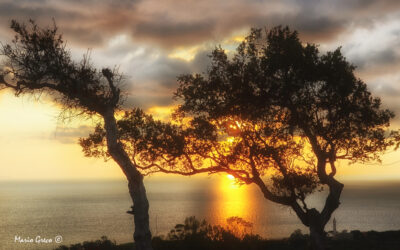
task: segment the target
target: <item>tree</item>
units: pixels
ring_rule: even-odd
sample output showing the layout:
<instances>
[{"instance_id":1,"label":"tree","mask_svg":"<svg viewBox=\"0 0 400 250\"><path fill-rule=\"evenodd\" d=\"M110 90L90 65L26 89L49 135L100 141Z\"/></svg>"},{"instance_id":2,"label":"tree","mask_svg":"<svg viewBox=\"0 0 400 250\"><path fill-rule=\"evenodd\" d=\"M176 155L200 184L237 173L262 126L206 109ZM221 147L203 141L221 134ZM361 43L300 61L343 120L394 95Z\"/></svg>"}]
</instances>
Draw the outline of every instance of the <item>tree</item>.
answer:
<instances>
[{"instance_id":1,"label":"tree","mask_svg":"<svg viewBox=\"0 0 400 250\"><path fill-rule=\"evenodd\" d=\"M354 76L354 68L341 54L340 49L320 55L317 46L312 44L302 44L297 33L286 28L276 27L264 35L261 30L253 30L231 58L220 48L216 48L211 55L212 62L207 74L182 75L178 80L180 85L175 96L181 103L175 115L174 123L161 123L138 109L127 112L117 123L119 138L133 161L140 161L146 173L160 172L187 175L202 173L229 173L242 183L257 185L266 199L292 208L305 226L309 227L314 249L324 249L324 228L333 213L338 207L341 193L344 185L335 179L337 160L347 160L351 163L379 160L381 153L391 147L397 148L400 140L398 131L389 131L389 122L394 116L393 112L381 108L380 99L372 97L364 82ZM95 132L81 142L88 156L107 156L105 132L100 124ZM308 207L306 197L324 186L329 188L323 211Z\"/></svg>"},{"instance_id":2,"label":"tree","mask_svg":"<svg viewBox=\"0 0 400 250\"><path fill-rule=\"evenodd\" d=\"M345 60L339 48L321 55L316 45L302 43L298 37L298 33L287 28L276 27L264 33L261 29L253 29L230 59L222 48L216 48L211 55L212 63L206 75L184 75L179 78L180 85L175 96L183 102L179 109L181 115L192 116L213 128L215 132L235 136L232 145L228 147L228 154L218 154L218 165L244 182L257 184L267 199L291 207L305 226L309 227L314 249L324 249L324 227L340 204L340 196L344 185L334 178L337 170L335 165L338 160L347 160L351 163L380 160L380 154L393 145L396 149L399 145L399 131L389 131L389 122L394 116L393 112L381 108L381 100L372 96L365 83L354 75L355 67ZM322 211L307 206L305 197L322 186L327 186L329 191ZM269 183L262 178L271 177ZM230 128L224 129L227 124Z\"/></svg>"},{"instance_id":3,"label":"tree","mask_svg":"<svg viewBox=\"0 0 400 250\"><path fill-rule=\"evenodd\" d=\"M133 210L135 226L134 239L136 243L136 249L151 250L151 235L149 227L149 205L143 180L143 176L135 163L131 161L119 140L115 116L115 112L121 109L122 95L119 87L122 77L117 71L105 68L100 71L94 68L90 63L88 57L84 57L82 61L77 63L72 60L69 52L66 48L61 36L58 32L55 23L52 28L39 28L32 20L28 26L12 20L11 27L16 33L15 37L11 44L2 45L0 52L4 59L0 75L0 89L8 88L14 91L17 96L21 94L48 94L67 111L72 111L91 116L96 115L102 117L108 153L116 163L120 166L128 181L129 192L133 202Z\"/></svg>"}]
</instances>

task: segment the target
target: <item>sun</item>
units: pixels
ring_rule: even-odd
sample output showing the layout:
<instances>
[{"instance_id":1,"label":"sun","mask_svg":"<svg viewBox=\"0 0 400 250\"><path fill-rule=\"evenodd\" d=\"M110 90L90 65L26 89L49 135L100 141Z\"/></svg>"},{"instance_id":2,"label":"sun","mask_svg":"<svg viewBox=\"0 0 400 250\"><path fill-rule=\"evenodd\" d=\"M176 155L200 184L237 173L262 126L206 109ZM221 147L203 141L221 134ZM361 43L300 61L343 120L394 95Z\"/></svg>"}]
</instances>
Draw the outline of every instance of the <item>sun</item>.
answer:
<instances>
[{"instance_id":1,"label":"sun","mask_svg":"<svg viewBox=\"0 0 400 250\"><path fill-rule=\"evenodd\" d=\"M233 175L229 174L227 176L228 179L232 180L236 179L235 178Z\"/></svg>"}]
</instances>

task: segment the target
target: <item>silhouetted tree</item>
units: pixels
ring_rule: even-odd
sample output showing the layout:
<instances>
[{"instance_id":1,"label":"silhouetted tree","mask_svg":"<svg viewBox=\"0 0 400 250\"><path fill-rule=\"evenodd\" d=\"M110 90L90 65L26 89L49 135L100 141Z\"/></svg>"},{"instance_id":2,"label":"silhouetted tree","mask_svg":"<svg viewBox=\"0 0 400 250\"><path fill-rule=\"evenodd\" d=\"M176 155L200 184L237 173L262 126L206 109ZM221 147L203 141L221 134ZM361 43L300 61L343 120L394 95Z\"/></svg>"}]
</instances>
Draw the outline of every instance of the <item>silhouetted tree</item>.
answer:
<instances>
[{"instance_id":1,"label":"silhouetted tree","mask_svg":"<svg viewBox=\"0 0 400 250\"><path fill-rule=\"evenodd\" d=\"M298 37L298 33L287 28L277 27L265 32L259 29L253 29L231 58L220 48L216 48L211 55L212 63L206 75L184 75L179 78L180 85L175 96L184 103L178 108L181 115L191 116L198 120L196 128L207 127L206 134L221 134L234 136L233 142L226 152L218 152L216 164L246 183L254 183L259 186L265 197L269 200L292 207L303 224L310 228L310 234L315 249L324 249L324 227L340 204L340 196L344 185L335 179L337 160L347 160L353 163L379 159L381 153L391 146L398 147L399 135L397 131L388 132L389 120L395 116L391 111L381 108L381 99L372 97L365 83L354 75L354 67L342 55L339 48L321 55L316 45L302 43ZM306 196L322 185L328 186L329 192L322 211L308 207L305 200ZM202 138L205 130L196 137ZM267 182L264 177L271 177L271 181Z\"/></svg>"},{"instance_id":2,"label":"silhouetted tree","mask_svg":"<svg viewBox=\"0 0 400 250\"><path fill-rule=\"evenodd\" d=\"M212 62L207 74L184 75L178 78L180 85L175 96L182 102L175 114L174 124L157 121L137 108L128 112L117 122L119 139L133 162L141 161L142 170L147 173L160 172L187 175L224 172L232 175L239 181L246 184L257 184L266 199L292 208L305 226L309 228L314 249L324 249L324 228L333 213L338 207L343 184L335 179L337 160L347 160L352 163L379 160L381 153L391 146L398 147L399 139L398 131L388 131L390 119L394 116L392 111L381 109L380 99L372 97L364 82L354 76L354 67L345 60L339 49L321 56L316 45L302 44L296 33L286 28L276 27L265 34L260 30L253 30L231 58L220 48L216 48L211 55ZM94 133L80 141L87 155L107 157L105 130L100 124ZM329 191L322 211L308 207L306 197L326 185Z\"/></svg>"},{"instance_id":3,"label":"silhouetted tree","mask_svg":"<svg viewBox=\"0 0 400 250\"><path fill-rule=\"evenodd\" d=\"M7 88L13 90L17 96L21 94L48 94L67 111L75 111L89 115L98 115L102 118L108 153L116 163L120 166L128 181L129 192L133 202L133 210L135 226L134 239L136 243L136 249L151 249L151 234L149 228L149 217L148 212L149 206L143 181L143 177L135 163L131 161L119 140L115 116L115 112L120 109L122 99L121 92L118 86L122 79L118 72L105 68L99 71L90 64L89 60L86 56L81 62L77 63L72 60L70 53L66 48L61 36L57 31L56 24L51 28L40 29L32 20L28 26L12 20L11 28L17 33L11 44L2 45L0 51L4 59L0 75L0 88Z\"/></svg>"}]
</instances>

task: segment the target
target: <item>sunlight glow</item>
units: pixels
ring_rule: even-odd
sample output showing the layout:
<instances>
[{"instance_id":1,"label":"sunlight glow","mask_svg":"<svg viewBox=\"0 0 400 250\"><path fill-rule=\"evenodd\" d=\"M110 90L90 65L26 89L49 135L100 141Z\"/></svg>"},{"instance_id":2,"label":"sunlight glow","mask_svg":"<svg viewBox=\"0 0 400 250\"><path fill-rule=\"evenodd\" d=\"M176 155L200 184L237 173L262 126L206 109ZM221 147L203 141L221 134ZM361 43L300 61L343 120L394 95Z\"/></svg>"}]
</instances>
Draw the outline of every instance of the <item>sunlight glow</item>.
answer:
<instances>
[{"instance_id":1,"label":"sunlight glow","mask_svg":"<svg viewBox=\"0 0 400 250\"><path fill-rule=\"evenodd\" d=\"M176 107L177 106L154 106L150 108L146 111L150 114L153 115L154 118L163 121L169 121L173 112Z\"/></svg>"},{"instance_id":2,"label":"sunlight glow","mask_svg":"<svg viewBox=\"0 0 400 250\"><path fill-rule=\"evenodd\" d=\"M244 219L248 221L254 221L250 212L253 208L251 207L255 206L254 202L253 197L250 193L250 186L246 185L238 185L236 181L233 176L229 175L225 175L219 177L218 183L215 188L214 195L217 196L216 202L212 204L210 208L214 211L214 215L211 219L210 223L218 224L223 226L227 226L227 219L231 217L239 217Z\"/></svg>"},{"instance_id":3,"label":"sunlight glow","mask_svg":"<svg viewBox=\"0 0 400 250\"><path fill-rule=\"evenodd\" d=\"M233 137L229 137L225 140L229 143L232 144L234 142L235 138Z\"/></svg>"},{"instance_id":4,"label":"sunlight glow","mask_svg":"<svg viewBox=\"0 0 400 250\"><path fill-rule=\"evenodd\" d=\"M57 106L47 103L46 100L37 102L34 98L30 97L17 98L10 92L4 91L0 93L0 122L1 126L0 135L0 180L45 180L78 179L116 179L123 178L121 171L114 162L104 163L102 159L87 158L83 155L82 150L76 142L79 136L85 135L85 129L90 132L91 121L77 119L72 122L63 123L58 119L60 111Z\"/></svg>"},{"instance_id":5,"label":"sunlight glow","mask_svg":"<svg viewBox=\"0 0 400 250\"><path fill-rule=\"evenodd\" d=\"M245 36L241 35L240 36L236 36L232 38L233 41L239 43L243 42L245 40Z\"/></svg>"},{"instance_id":6,"label":"sunlight glow","mask_svg":"<svg viewBox=\"0 0 400 250\"><path fill-rule=\"evenodd\" d=\"M228 174L226 177L231 180L235 180L235 177L232 175Z\"/></svg>"},{"instance_id":7,"label":"sunlight glow","mask_svg":"<svg viewBox=\"0 0 400 250\"><path fill-rule=\"evenodd\" d=\"M227 123L226 121L225 127L226 125L227 134L230 136L236 136L240 134L241 125L240 124L238 121L228 121Z\"/></svg>"},{"instance_id":8,"label":"sunlight glow","mask_svg":"<svg viewBox=\"0 0 400 250\"><path fill-rule=\"evenodd\" d=\"M167 56L170 58L180 59L186 61L192 61L195 57L199 50L200 50L201 46L194 46L190 47L181 47L174 50Z\"/></svg>"}]
</instances>

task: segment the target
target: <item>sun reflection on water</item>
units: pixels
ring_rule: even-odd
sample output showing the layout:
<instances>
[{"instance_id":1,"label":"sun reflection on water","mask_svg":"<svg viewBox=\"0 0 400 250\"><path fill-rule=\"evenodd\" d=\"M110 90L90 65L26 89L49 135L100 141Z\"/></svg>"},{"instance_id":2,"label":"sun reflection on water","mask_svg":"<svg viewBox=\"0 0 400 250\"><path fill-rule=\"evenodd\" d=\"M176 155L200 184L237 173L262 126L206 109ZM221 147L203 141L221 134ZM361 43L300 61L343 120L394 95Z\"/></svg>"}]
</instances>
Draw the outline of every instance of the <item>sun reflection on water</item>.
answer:
<instances>
[{"instance_id":1,"label":"sun reflection on water","mask_svg":"<svg viewBox=\"0 0 400 250\"><path fill-rule=\"evenodd\" d=\"M227 219L231 217L239 217L244 219L248 221L253 221L252 214L253 216L252 209L254 209L253 205L254 201L248 186L238 184L234 177L231 175L226 175L220 177L216 186L214 195L218 198L213 203L211 208L213 212L213 218L211 218L211 223L218 224L223 226L227 226Z\"/></svg>"}]
</instances>

